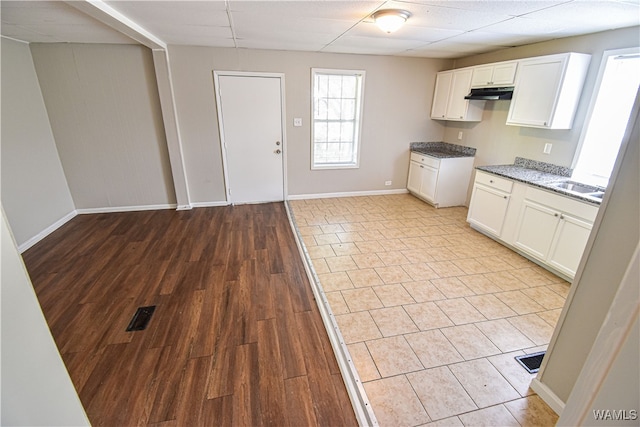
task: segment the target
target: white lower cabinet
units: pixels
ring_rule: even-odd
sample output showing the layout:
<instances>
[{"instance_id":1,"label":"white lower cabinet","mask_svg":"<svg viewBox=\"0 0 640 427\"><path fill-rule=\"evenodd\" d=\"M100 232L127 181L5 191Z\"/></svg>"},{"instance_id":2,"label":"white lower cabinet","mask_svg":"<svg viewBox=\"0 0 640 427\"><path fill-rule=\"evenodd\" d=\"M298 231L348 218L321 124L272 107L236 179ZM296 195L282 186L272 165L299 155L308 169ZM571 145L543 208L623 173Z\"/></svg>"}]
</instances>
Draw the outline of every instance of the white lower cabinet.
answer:
<instances>
[{"instance_id":1,"label":"white lower cabinet","mask_svg":"<svg viewBox=\"0 0 640 427\"><path fill-rule=\"evenodd\" d=\"M560 221L551 246L550 252L547 258L547 262L553 267L571 277L575 276L579 264L593 226L593 222L588 222L571 216L566 214L562 214Z\"/></svg>"},{"instance_id":2,"label":"white lower cabinet","mask_svg":"<svg viewBox=\"0 0 640 427\"><path fill-rule=\"evenodd\" d=\"M510 181L500 178L478 171L474 182L474 186L467 219L472 224L497 237L501 236L509 204L512 184Z\"/></svg>"},{"instance_id":3,"label":"white lower cabinet","mask_svg":"<svg viewBox=\"0 0 640 427\"><path fill-rule=\"evenodd\" d=\"M560 215L557 211L535 203L528 200L525 200L522 206L519 222L514 243L515 247L539 259L544 261L547 257L560 220Z\"/></svg>"},{"instance_id":4,"label":"white lower cabinet","mask_svg":"<svg viewBox=\"0 0 640 427\"><path fill-rule=\"evenodd\" d=\"M574 277L586 245L599 207L567 197L535 188L528 188L521 208L514 239L513 246L528 254L570 278Z\"/></svg>"},{"instance_id":5,"label":"white lower cabinet","mask_svg":"<svg viewBox=\"0 0 640 427\"><path fill-rule=\"evenodd\" d=\"M419 195L422 183L422 170L421 165L418 161L411 160L410 162L408 178L407 185L407 189L412 193Z\"/></svg>"},{"instance_id":6,"label":"white lower cabinet","mask_svg":"<svg viewBox=\"0 0 640 427\"><path fill-rule=\"evenodd\" d=\"M411 157L407 185L407 189L413 194L437 207L461 206L465 204L469 182L473 166L473 157L437 158L417 153L411 153Z\"/></svg>"},{"instance_id":7,"label":"white lower cabinet","mask_svg":"<svg viewBox=\"0 0 640 427\"><path fill-rule=\"evenodd\" d=\"M571 279L574 277L589 237L598 210L597 206L565 196L520 183L515 183L477 170L473 194L469 209L468 222L477 229L495 237L500 241L520 251L540 263ZM509 194L505 190L505 181L514 185L509 188ZM496 184L502 188L495 188Z\"/></svg>"},{"instance_id":8,"label":"white lower cabinet","mask_svg":"<svg viewBox=\"0 0 640 427\"><path fill-rule=\"evenodd\" d=\"M421 165L422 171L422 178L421 182L420 195L432 202L436 204L436 190L438 179L438 175L439 169L431 166L425 165Z\"/></svg>"}]
</instances>

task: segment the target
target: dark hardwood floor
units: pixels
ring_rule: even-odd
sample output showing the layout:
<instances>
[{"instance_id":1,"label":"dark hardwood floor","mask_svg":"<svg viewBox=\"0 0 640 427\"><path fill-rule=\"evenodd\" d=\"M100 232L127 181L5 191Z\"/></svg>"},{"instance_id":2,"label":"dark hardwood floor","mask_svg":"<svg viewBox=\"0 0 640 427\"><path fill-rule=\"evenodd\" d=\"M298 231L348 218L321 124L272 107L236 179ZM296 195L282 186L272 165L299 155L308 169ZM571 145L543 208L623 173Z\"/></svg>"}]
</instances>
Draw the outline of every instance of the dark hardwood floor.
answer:
<instances>
[{"instance_id":1,"label":"dark hardwood floor","mask_svg":"<svg viewBox=\"0 0 640 427\"><path fill-rule=\"evenodd\" d=\"M56 342L92 424L112 426L159 424L189 426L245 425L262 426L357 425L350 402L281 203L175 211L169 210L78 216L22 255ZM157 306L146 330L125 332L138 306Z\"/></svg>"}]
</instances>

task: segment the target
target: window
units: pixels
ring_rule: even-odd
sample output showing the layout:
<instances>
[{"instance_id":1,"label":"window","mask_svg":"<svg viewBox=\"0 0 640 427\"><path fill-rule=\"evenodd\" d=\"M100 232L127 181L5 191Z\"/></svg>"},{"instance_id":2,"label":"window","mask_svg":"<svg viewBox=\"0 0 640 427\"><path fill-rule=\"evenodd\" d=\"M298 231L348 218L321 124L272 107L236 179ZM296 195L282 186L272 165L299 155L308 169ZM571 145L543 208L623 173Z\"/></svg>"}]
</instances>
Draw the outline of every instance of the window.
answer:
<instances>
[{"instance_id":1,"label":"window","mask_svg":"<svg viewBox=\"0 0 640 427\"><path fill-rule=\"evenodd\" d=\"M602 62L579 146L574 163L573 179L592 184L606 187L625 133L630 114L640 82L640 50L636 48L604 51Z\"/></svg>"},{"instance_id":2,"label":"window","mask_svg":"<svg viewBox=\"0 0 640 427\"><path fill-rule=\"evenodd\" d=\"M359 163L361 116L365 71L330 70L324 69L312 69L313 98L312 103L312 169L358 168Z\"/></svg>"}]
</instances>

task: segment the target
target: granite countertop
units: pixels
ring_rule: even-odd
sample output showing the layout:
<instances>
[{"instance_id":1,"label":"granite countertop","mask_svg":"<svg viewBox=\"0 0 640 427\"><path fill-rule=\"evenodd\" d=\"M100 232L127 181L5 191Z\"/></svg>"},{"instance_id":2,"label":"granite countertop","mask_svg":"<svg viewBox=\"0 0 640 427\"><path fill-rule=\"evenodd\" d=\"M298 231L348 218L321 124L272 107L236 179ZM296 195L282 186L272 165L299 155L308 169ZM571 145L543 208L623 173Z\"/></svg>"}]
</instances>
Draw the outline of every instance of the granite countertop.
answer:
<instances>
[{"instance_id":1,"label":"granite countertop","mask_svg":"<svg viewBox=\"0 0 640 427\"><path fill-rule=\"evenodd\" d=\"M476 152L475 148L468 147L442 142L413 142L409 144L411 151L441 159L444 158L474 157Z\"/></svg>"},{"instance_id":2,"label":"granite countertop","mask_svg":"<svg viewBox=\"0 0 640 427\"><path fill-rule=\"evenodd\" d=\"M502 165L480 166L476 167L476 169L521 182L596 205L600 205L603 199L584 194L578 193L550 185L559 181L570 181L572 173L572 169L547 163L516 157L514 164L510 165ZM593 192L604 191L603 187L590 186L582 184L593 189Z\"/></svg>"}]
</instances>

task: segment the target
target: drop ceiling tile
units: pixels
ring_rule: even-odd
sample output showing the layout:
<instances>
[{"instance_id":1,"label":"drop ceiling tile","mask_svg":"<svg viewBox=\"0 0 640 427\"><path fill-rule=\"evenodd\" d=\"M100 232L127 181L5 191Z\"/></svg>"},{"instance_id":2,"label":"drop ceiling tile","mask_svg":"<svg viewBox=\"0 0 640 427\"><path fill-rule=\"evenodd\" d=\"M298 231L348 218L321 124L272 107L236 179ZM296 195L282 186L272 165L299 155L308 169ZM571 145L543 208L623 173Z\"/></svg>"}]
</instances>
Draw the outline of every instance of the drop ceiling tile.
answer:
<instances>
[{"instance_id":1,"label":"drop ceiling tile","mask_svg":"<svg viewBox=\"0 0 640 427\"><path fill-rule=\"evenodd\" d=\"M396 39L384 38L377 38L354 36L347 35L335 41L333 44L345 46L364 47L383 47L387 48L410 49L425 44L417 40Z\"/></svg>"},{"instance_id":2,"label":"drop ceiling tile","mask_svg":"<svg viewBox=\"0 0 640 427\"><path fill-rule=\"evenodd\" d=\"M498 23L484 27L481 30L485 32L515 35L530 35L535 36L555 33L563 30L567 30L575 27L573 23L527 18L520 18L516 17L503 22Z\"/></svg>"},{"instance_id":3,"label":"drop ceiling tile","mask_svg":"<svg viewBox=\"0 0 640 427\"><path fill-rule=\"evenodd\" d=\"M156 31L158 36L163 32L163 26L180 24L185 25L220 26L229 26L228 16L226 10L225 1L122 1L118 0L105 2L111 7L139 24L149 31Z\"/></svg>"},{"instance_id":4,"label":"drop ceiling tile","mask_svg":"<svg viewBox=\"0 0 640 427\"><path fill-rule=\"evenodd\" d=\"M359 53L380 55L391 54L396 54L406 50L418 47L424 43L414 40L374 38L369 37L347 36L342 37L323 49L326 52L335 52L346 53L351 49Z\"/></svg>"},{"instance_id":5,"label":"drop ceiling tile","mask_svg":"<svg viewBox=\"0 0 640 427\"><path fill-rule=\"evenodd\" d=\"M1 1L2 34L21 40L29 42L60 42L138 44L135 41L89 16L62 2L44 1ZM20 27L22 32L17 32Z\"/></svg>"},{"instance_id":6,"label":"drop ceiling tile","mask_svg":"<svg viewBox=\"0 0 640 427\"><path fill-rule=\"evenodd\" d=\"M273 41L257 39L244 40L240 39L236 41L238 48L255 49L277 50L298 51L320 51L324 45L321 43L314 44L309 42L301 42L293 40L287 41Z\"/></svg>"},{"instance_id":7,"label":"drop ceiling tile","mask_svg":"<svg viewBox=\"0 0 640 427\"><path fill-rule=\"evenodd\" d=\"M234 47L233 38L230 27L200 26L190 26L175 25L166 27L163 31L163 39L167 44L180 45L208 46L223 47Z\"/></svg>"},{"instance_id":8,"label":"drop ceiling tile","mask_svg":"<svg viewBox=\"0 0 640 427\"><path fill-rule=\"evenodd\" d=\"M321 34L315 33L281 30L279 31L272 31L267 34L263 34L260 32L247 31L237 32L236 34L239 39L246 41L257 41L289 43L294 42L298 44L303 43L309 43L313 45L317 45L324 46L335 39L334 35Z\"/></svg>"},{"instance_id":9,"label":"drop ceiling tile","mask_svg":"<svg viewBox=\"0 0 640 427\"><path fill-rule=\"evenodd\" d=\"M496 33L480 30L473 30L475 31L466 32L449 39L447 40L461 43L478 44L485 44L491 46L516 46L516 45L528 42L530 36L526 36L514 34L513 35Z\"/></svg>"},{"instance_id":10,"label":"drop ceiling tile","mask_svg":"<svg viewBox=\"0 0 640 427\"><path fill-rule=\"evenodd\" d=\"M397 8L407 10L413 14L408 20L406 25L454 30L467 31L479 28L506 20L512 17L508 16L510 15L485 12L456 9L450 7L434 6L411 3L404 3L393 1L385 5L384 9L391 8Z\"/></svg>"},{"instance_id":11,"label":"drop ceiling tile","mask_svg":"<svg viewBox=\"0 0 640 427\"><path fill-rule=\"evenodd\" d=\"M354 23L346 20L326 19L309 18L303 17L293 20L283 17L275 17L272 19L263 19L259 16L242 12L238 12L233 15L234 28L238 36L245 37L245 34L253 33L254 34L259 33L259 38L269 35L270 32L277 31L282 31L306 33L325 34L331 35L335 38L341 35L354 25Z\"/></svg>"},{"instance_id":12,"label":"drop ceiling tile","mask_svg":"<svg viewBox=\"0 0 640 427\"><path fill-rule=\"evenodd\" d=\"M640 25L640 2L629 3L611 0L576 0L529 14L525 17L540 21L567 22L584 29L603 28L601 29L617 28L629 26Z\"/></svg>"},{"instance_id":13,"label":"drop ceiling tile","mask_svg":"<svg viewBox=\"0 0 640 427\"><path fill-rule=\"evenodd\" d=\"M450 52L452 51L445 52L438 50L433 49L433 50L428 49L424 49L416 50L411 50L396 54L396 56L418 57L423 58L455 59L464 56L456 52Z\"/></svg>"},{"instance_id":14,"label":"drop ceiling tile","mask_svg":"<svg viewBox=\"0 0 640 427\"><path fill-rule=\"evenodd\" d=\"M1 10L2 22L18 22L22 25L35 25L43 23L54 24L69 24L92 23L97 21L72 7L60 2L20 1L1 1Z\"/></svg>"},{"instance_id":15,"label":"drop ceiling tile","mask_svg":"<svg viewBox=\"0 0 640 427\"><path fill-rule=\"evenodd\" d=\"M348 31L347 35L352 36L357 36L375 38L404 39L405 40L418 40L424 42L431 42L444 39L463 34L465 32L458 30L443 29L431 27L423 27L411 25L406 25L402 27L397 31L391 34L387 34L381 30L372 22L363 21Z\"/></svg>"},{"instance_id":16,"label":"drop ceiling tile","mask_svg":"<svg viewBox=\"0 0 640 427\"><path fill-rule=\"evenodd\" d=\"M529 13L549 7L567 2L569 0L539 0L533 1L511 0L502 0L498 1L492 0L455 1L447 0L433 1L435 0L405 0L397 2L400 3L416 3L455 9L498 14L500 15L519 16L523 14Z\"/></svg>"},{"instance_id":17,"label":"drop ceiling tile","mask_svg":"<svg viewBox=\"0 0 640 427\"><path fill-rule=\"evenodd\" d=\"M483 53L499 49L502 47L496 46L490 46L479 44L460 43L455 41L455 40L449 40L437 42L414 49L418 51L425 50L431 52L441 52L456 53L458 58L471 53Z\"/></svg>"},{"instance_id":18,"label":"drop ceiling tile","mask_svg":"<svg viewBox=\"0 0 640 427\"><path fill-rule=\"evenodd\" d=\"M241 12L253 14L266 20L276 17L283 17L290 21L302 18L345 20L356 22L373 13L377 8L385 3L384 1L265 1L241 1L231 0L229 4L234 20L236 12Z\"/></svg>"}]
</instances>

